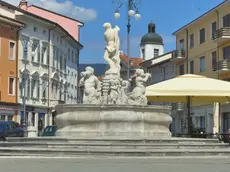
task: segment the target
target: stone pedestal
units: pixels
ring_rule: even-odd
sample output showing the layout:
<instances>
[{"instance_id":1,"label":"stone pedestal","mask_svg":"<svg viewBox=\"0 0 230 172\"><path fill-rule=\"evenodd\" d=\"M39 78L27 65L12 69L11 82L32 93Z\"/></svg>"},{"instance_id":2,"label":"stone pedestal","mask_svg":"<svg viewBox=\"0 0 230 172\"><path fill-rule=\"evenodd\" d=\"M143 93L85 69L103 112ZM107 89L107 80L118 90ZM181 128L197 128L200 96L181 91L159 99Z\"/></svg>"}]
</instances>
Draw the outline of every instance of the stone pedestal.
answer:
<instances>
[{"instance_id":1,"label":"stone pedestal","mask_svg":"<svg viewBox=\"0 0 230 172\"><path fill-rule=\"evenodd\" d=\"M60 105L56 106L57 115L55 121L58 127L56 134L56 136L67 137L108 137L108 136L117 138L118 137L126 137L133 138L137 137L148 138L167 138L172 136L169 130L169 125L172 120L169 114L169 109L160 107L153 106L148 106L114 105L95 105L79 104L77 105Z\"/></svg>"},{"instance_id":2,"label":"stone pedestal","mask_svg":"<svg viewBox=\"0 0 230 172\"><path fill-rule=\"evenodd\" d=\"M32 126L28 126L27 129L27 137L37 137L37 132L36 127Z\"/></svg>"}]
</instances>

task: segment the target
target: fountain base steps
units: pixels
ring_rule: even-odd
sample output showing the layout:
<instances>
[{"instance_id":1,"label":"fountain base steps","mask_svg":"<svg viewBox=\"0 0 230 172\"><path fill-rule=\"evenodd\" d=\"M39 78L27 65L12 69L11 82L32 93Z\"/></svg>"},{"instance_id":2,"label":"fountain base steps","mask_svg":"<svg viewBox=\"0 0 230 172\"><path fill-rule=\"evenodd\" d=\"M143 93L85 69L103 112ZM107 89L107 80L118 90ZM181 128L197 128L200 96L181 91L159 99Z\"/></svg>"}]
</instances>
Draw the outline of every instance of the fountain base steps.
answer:
<instances>
[{"instance_id":1,"label":"fountain base steps","mask_svg":"<svg viewBox=\"0 0 230 172\"><path fill-rule=\"evenodd\" d=\"M132 157L140 156L144 157L157 156L230 156L230 149L229 144L223 143L219 143L218 139L203 139L181 138L158 139L128 138L120 138L116 139L112 138L68 138L46 137L42 137L40 138L8 138L6 142L0 142L0 155L3 156L59 156L64 157L70 156L74 157L91 156L134 156Z\"/></svg>"}]
</instances>

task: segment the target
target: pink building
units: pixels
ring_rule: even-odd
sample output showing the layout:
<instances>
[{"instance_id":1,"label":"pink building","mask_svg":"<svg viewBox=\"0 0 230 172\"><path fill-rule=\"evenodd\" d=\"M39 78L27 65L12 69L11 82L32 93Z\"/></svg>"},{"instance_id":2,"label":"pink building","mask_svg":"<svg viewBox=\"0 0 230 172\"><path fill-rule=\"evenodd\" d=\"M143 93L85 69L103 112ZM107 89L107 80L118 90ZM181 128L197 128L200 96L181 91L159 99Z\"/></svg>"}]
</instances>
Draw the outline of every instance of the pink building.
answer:
<instances>
[{"instance_id":1,"label":"pink building","mask_svg":"<svg viewBox=\"0 0 230 172\"><path fill-rule=\"evenodd\" d=\"M78 20L62 15L37 6L33 5L28 6L28 4L26 0L21 0L19 5L19 9L20 8L34 14L49 20L59 24L61 26L71 35L78 41L80 40L80 28L85 24Z\"/></svg>"}]
</instances>

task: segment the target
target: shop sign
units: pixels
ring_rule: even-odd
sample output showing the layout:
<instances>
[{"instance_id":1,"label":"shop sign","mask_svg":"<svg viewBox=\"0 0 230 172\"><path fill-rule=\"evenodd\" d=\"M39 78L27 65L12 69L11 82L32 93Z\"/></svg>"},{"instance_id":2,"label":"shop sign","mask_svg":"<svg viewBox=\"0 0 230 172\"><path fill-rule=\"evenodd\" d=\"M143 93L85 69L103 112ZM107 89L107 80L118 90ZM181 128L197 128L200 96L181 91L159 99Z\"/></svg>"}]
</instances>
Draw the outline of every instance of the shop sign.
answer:
<instances>
[{"instance_id":1,"label":"shop sign","mask_svg":"<svg viewBox=\"0 0 230 172\"><path fill-rule=\"evenodd\" d=\"M0 110L14 111L17 111L18 109L18 107L16 106L6 106L0 105Z\"/></svg>"}]
</instances>

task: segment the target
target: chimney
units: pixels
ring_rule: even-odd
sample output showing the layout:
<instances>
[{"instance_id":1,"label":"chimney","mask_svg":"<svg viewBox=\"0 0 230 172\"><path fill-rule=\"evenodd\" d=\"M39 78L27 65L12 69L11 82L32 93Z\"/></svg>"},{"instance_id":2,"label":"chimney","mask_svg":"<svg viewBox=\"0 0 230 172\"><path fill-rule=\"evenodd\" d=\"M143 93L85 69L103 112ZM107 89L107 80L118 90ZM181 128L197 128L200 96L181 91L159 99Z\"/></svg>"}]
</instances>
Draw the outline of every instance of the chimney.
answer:
<instances>
[{"instance_id":1,"label":"chimney","mask_svg":"<svg viewBox=\"0 0 230 172\"><path fill-rule=\"evenodd\" d=\"M28 2L25 0L20 0L19 6L18 6L20 9L27 10L27 6Z\"/></svg>"}]
</instances>

